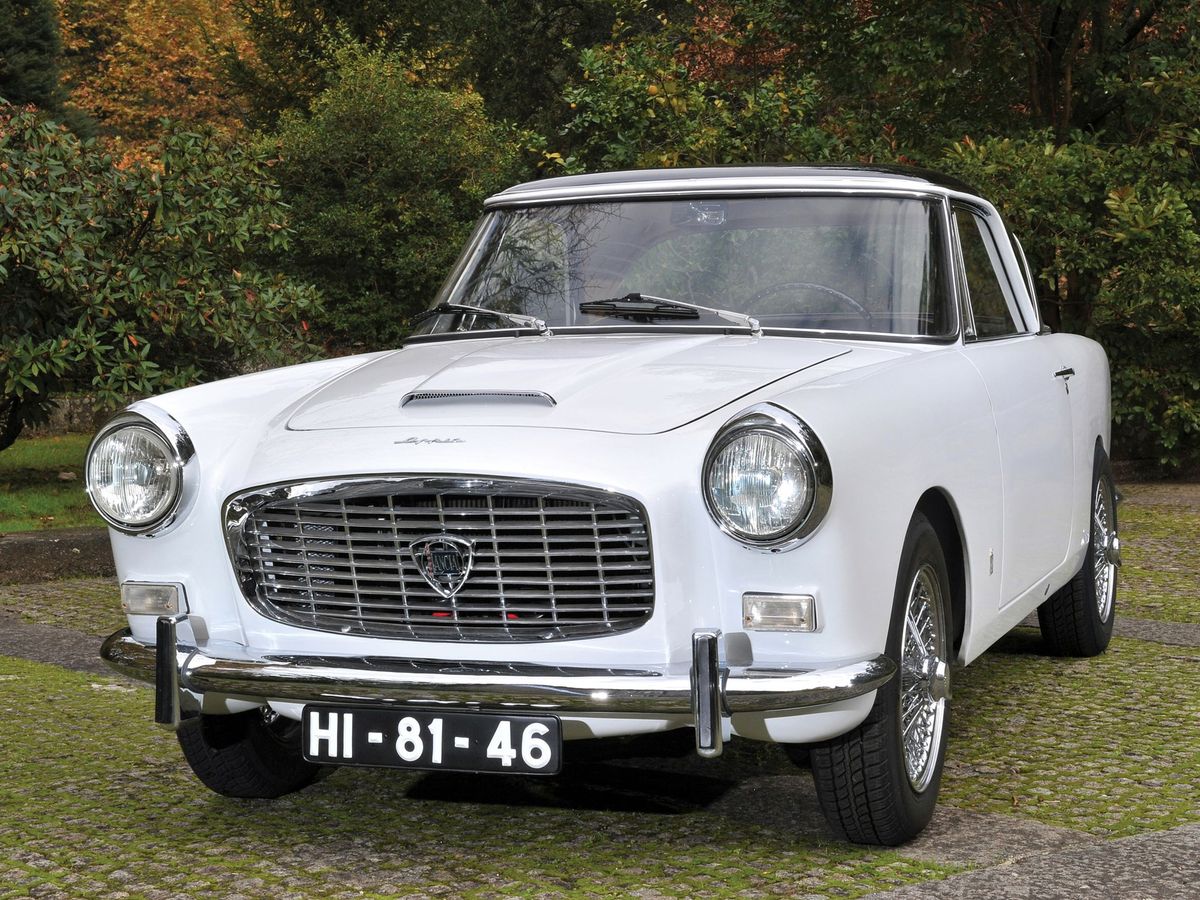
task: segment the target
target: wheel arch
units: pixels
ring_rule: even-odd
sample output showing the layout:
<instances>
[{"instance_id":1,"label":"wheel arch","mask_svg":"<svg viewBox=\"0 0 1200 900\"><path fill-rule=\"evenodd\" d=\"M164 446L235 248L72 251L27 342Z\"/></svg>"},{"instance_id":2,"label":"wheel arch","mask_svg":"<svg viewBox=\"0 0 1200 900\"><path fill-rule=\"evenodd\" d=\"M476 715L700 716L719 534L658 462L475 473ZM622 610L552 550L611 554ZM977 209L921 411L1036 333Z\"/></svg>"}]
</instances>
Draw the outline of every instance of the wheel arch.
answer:
<instances>
[{"instance_id":1,"label":"wheel arch","mask_svg":"<svg viewBox=\"0 0 1200 900\"><path fill-rule=\"evenodd\" d=\"M946 558L951 589L952 649L956 656L960 650L965 629L967 602L967 578L968 570L961 524L956 508L950 496L942 487L931 487L920 497L915 510L924 514L935 530Z\"/></svg>"}]
</instances>

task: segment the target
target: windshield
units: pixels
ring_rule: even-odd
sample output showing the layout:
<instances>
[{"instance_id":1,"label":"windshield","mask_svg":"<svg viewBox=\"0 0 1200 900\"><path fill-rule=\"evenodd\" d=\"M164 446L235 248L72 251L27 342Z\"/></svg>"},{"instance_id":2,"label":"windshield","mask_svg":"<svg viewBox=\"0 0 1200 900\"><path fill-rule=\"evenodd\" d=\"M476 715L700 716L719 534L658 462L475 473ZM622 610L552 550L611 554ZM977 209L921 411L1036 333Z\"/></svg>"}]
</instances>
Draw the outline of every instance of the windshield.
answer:
<instances>
[{"instance_id":1,"label":"windshield","mask_svg":"<svg viewBox=\"0 0 1200 900\"><path fill-rule=\"evenodd\" d=\"M464 254L417 329L418 333L514 328L514 316L534 317L552 328L643 327L674 329L731 323L715 311L751 315L765 329L826 330L916 337L949 335L954 328L943 269L942 219L937 201L879 196L781 196L737 199L669 199L561 204L497 210L485 216ZM681 309L683 304L707 308L701 311Z\"/></svg>"}]
</instances>

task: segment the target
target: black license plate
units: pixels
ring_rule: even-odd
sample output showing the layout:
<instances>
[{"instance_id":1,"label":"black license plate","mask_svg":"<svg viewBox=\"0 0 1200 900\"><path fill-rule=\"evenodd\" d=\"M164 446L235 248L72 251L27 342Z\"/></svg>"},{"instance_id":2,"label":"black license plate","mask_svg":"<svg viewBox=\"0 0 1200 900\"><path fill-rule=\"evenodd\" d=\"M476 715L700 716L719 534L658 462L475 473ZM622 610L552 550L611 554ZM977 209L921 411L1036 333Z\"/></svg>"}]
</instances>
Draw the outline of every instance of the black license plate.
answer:
<instances>
[{"instance_id":1,"label":"black license plate","mask_svg":"<svg viewBox=\"0 0 1200 900\"><path fill-rule=\"evenodd\" d=\"M304 759L316 763L456 771L531 774L555 774L561 769L561 726L557 717L431 710L391 710L352 707L306 706L303 711L302 744Z\"/></svg>"}]
</instances>

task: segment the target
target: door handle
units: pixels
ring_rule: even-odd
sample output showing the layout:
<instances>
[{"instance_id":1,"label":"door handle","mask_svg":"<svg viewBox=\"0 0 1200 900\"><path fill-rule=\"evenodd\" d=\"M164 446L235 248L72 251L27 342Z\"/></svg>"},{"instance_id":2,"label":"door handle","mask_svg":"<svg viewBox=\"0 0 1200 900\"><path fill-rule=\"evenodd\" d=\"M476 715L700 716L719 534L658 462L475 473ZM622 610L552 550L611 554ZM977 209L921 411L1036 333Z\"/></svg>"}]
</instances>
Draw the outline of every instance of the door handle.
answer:
<instances>
[{"instance_id":1,"label":"door handle","mask_svg":"<svg viewBox=\"0 0 1200 900\"><path fill-rule=\"evenodd\" d=\"M1070 367L1061 369L1054 373L1055 377L1059 377L1068 378L1075 375L1075 370Z\"/></svg>"}]
</instances>

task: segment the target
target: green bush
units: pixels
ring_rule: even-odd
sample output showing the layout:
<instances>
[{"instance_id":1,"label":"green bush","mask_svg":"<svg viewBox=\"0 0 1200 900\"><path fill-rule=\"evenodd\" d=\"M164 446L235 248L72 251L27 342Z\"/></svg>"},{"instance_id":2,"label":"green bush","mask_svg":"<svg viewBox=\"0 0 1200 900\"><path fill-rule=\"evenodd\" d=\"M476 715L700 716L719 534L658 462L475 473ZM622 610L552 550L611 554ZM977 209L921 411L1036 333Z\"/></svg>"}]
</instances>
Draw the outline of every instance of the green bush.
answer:
<instances>
[{"instance_id":1,"label":"green bush","mask_svg":"<svg viewBox=\"0 0 1200 900\"><path fill-rule=\"evenodd\" d=\"M251 259L254 248L286 248L289 237L285 210L267 158L209 135L173 130L153 150L159 164L118 167L109 155L32 112L0 105L0 450L11 443L25 424L43 419L56 392L82 388L115 405L124 397L183 386L201 380L304 357L314 351L305 320L319 313L318 296L311 287L262 270Z\"/></svg>"},{"instance_id":2,"label":"green bush","mask_svg":"<svg viewBox=\"0 0 1200 900\"><path fill-rule=\"evenodd\" d=\"M285 261L291 270L322 288L328 314L322 322L334 344L342 347L378 347L396 344L406 332L408 319L427 305L466 239L487 195L522 178L524 172L518 137L487 119L480 96L468 88L445 85L404 57L350 46L338 50L329 86L313 103L307 115L286 114L276 135L269 139L283 157L277 173L292 209L296 240Z\"/></svg>"},{"instance_id":3,"label":"green bush","mask_svg":"<svg viewBox=\"0 0 1200 900\"><path fill-rule=\"evenodd\" d=\"M564 94L574 113L565 130L580 143L574 158L563 161L568 170L633 168L665 166L800 162L841 157L844 152L836 135L822 126L817 110L823 98L816 81L782 39L751 17L708 13L700 11L678 23L661 14L654 29L644 30L642 25L619 24L614 41L580 52L581 78ZM626 15L638 12L636 4Z\"/></svg>"}]
</instances>

